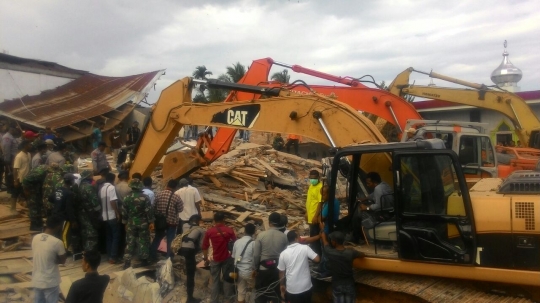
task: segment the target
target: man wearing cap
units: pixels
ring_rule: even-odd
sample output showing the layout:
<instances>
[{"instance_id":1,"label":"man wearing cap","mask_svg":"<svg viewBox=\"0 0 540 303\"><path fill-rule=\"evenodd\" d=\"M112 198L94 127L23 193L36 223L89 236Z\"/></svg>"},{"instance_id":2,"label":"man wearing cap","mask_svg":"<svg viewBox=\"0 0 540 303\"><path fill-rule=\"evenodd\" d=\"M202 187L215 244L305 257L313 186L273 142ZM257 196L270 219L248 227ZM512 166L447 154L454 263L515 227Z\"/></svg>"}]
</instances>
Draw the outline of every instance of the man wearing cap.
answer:
<instances>
[{"instance_id":1,"label":"man wearing cap","mask_svg":"<svg viewBox=\"0 0 540 303\"><path fill-rule=\"evenodd\" d=\"M97 231L102 222L102 207L96 191L92 184L92 171L86 170L81 172L81 182L79 188L79 202L77 212L79 221L81 225L82 246L85 251L96 249L98 241L98 233Z\"/></svg>"},{"instance_id":2,"label":"man wearing cap","mask_svg":"<svg viewBox=\"0 0 540 303\"><path fill-rule=\"evenodd\" d=\"M55 137L55 136L51 128L52 127L46 127L45 130L44 134L43 139L46 140L50 139L52 141Z\"/></svg>"},{"instance_id":3,"label":"man wearing cap","mask_svg":"<svg viewBox=\"0 0 540 303\"><path fill-rule=\"evenodd\" d=\"M45 143L42 143L36 146L36 153L32 158L32 169L34 169L39 166L45 163L43 160L43 158L47 150L47 147Z\"/></svg>"},{"instance_id":4,"label":"man wearing cap","mask_svg":"<svg viewBox=\"0 0 540 303\"><path fill-rule=\"evenodd\" d=\"M110 170L110 166L108 162L106 157L105 150L107 148L107 144L104 142L99 142L98 146L91 154L93 169L94 175L98 175L103 169L107 169Z\"/></svg>"},{"instance_id":5,"label":"man wearing cap","mask_svg":"<svg viewBox=\"0 0 540 303\"><path fill-rule=\"evenodd\" d=\"M334 302L356 302L356 287L353 272L353 263L355 259L362 258L366 255L365 254L354 249L344 247L345 235L339 231L334 231L327 237L325 233L321 233L322 240L324 247L325 258L327 259L327 267L332 274L332 286Z\"/></svg>"},{"instance_id":6,"label":"man wearing cap","mask_svg":"<svg viewBox=\"0 0 540 303\"><path fill-rule=\"evenodd\" d=\"M62 166L66 163L66 160L63 155L66 150L66 146L63 144L59 144L61 145L56 145L56 151L54 151L48 156L46 161L45 164L50 165L53 163L59 164L57 165Z\"/></svg>"},{"instance_id":7,"label":"man wearing cap","mask_svg":"<svg viewBox=\"0 0 540 303\"><path fill-rule=\"evenodd\" d=\"M178 234L182 233L181 229L183 224L187 222L192 215L197 214L201 214L200 207L200 203L201 199L200 196L195 188L189 186L189 182L186 178L182 178L179 183L180 189L174 193L179 196L183 202L184 206L183 211L179 215L180 221Z\"/></svg>"},{"instance_id":8,"label":"man wearing cap","mask_svg":"<svg viewBox=\"0 0 540 303\"><path fill-rule=\"evenodd\" d=\"M126 226L127 244L124 257L124 269L130 268L133 255L138 245L139 257L141 261L140 267L149 265L150 231L154 229L154 213L148 197L142 193L143 185L139 179L132 179L129 184L133 192L123 200L122 213L121 215L122 221Z\"/></svg>"},{"instance_id":9,"label":"man wearing cap","mask_svg":"<svg viewBox=\"0 0 540 303\"><path fill-rule=\"evenodd\" d=\"M25 131L23 135L23 142L27 142L30 143L30 147L29 151L30 153L34 153L36 150L36 148L32 145L38 136L38 134L33 132L34 131L27 130L29 131Z\"/></svg>"},{"instance_id":10,"label":"man wearing cap","mask_svg":"<svg viewBox=\"0 0 540 303\"><path fill-rule=\"evenodd\" d=\"M68 237L71 225L76 230L78 227L77 219L75 215L74 199L74 195L71 189L71 187L75 179L74 175L70 173L65 173L62 178L63 180L63 185L57 188L47 197L50 204L53 205L52 212L52 216L56 216L64 221L61 235L61 239L66 250L69 246L69 239Z\"/></svg>"},{"instance_id":11,"label":"man wearing cap","mask_svg":"<svg viewBox=\"0 0 540 303\"><path fill-rule=\"evenodd\" d=\"M257 303L265 303L269 301L274 302L280 302L279 273L277 267L280 254L286 249L288 244L287 237L284 233L279 230L281 226L282 220L280 213L275 212L270 214L268 219L270 228L260 233L253 245L253 258L252 277L255 277L255 285L256 291L262 293L256 300ZM272 289L268 287L273 286Z\"/></svg>"},{"instance_id":12,"label":"man wearing cap","mask_svg":"<svg viewBox=\"0 0 540 303\"><path fill-rule=\"evenodd\" d=\"M43 201L42 190L44 181L48 171L48 167L44 165L40 165L29 172L27 176L23 179L22 183L23 189L26 194L27 198L27 204L29 211L30 226L30 230L35 231L42 231L43 223Z\"/></svg>"}]
</instances>

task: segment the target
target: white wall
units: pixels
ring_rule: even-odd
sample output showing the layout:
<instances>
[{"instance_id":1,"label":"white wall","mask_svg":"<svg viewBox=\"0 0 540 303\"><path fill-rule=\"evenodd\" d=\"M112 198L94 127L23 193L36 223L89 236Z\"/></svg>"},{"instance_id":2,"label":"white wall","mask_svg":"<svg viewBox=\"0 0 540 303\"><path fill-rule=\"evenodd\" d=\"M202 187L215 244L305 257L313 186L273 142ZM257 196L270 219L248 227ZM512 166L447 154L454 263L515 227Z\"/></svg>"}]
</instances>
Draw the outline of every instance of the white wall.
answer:
<instances>
[{"instance_id":1,"label":"white wall","mask_svg":"<svg viewBox=\"0 0 540 303\"><path fill-rule=\"evenodd\" d=\"M73 79L40 74L0 69L0 103L7 99L9 100L22 97L26 95L36 95L41 93L42 91L52 89L65 84L73 80Z\"/></svg>"}]
</instances>

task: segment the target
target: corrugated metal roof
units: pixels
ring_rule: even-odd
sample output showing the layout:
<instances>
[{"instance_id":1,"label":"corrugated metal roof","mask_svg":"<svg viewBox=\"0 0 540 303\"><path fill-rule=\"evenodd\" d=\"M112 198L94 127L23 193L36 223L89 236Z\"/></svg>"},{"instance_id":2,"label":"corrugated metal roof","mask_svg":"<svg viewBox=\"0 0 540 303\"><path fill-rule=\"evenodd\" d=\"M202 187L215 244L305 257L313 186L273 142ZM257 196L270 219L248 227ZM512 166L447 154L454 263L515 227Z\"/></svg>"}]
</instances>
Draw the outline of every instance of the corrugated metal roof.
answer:
<instances>
[{"instance_id":1,"label":"corrugated metal roof","mask_svg":"<svg viewBox=\"0 0 540 303\"><path fill-rule=\"evenodd\" d=\"M78 139L89 135L94 122L102 121L106 123L105 130L110 129L120 122L133 108L137 104L145 97L147 92L163 72L162 70L142 74L123 77L109 77L96 75L88 73L64 85L51 90L45 91L38 95L23 97L19 99L7 100L0 104L0 114L29 125L39 128L49 127L59 130L67 141Z\"/></svg>"},{"instance_id":2,"label":"corrugated metal roof","mask_svg":"<svg viewBox=\"0 0 540 303\"><path fill-rule=\"evenodd\" d=\"M0 67L12 70L25 71L30 72L33 70L39 71L40 73L49 74L57 74L59 73L69 78L73 78L74 79L86 74L88 74L88 71L74 69L52 62L40 60L24 58L2 53L0 53Z\"/></svg>"}]
</instances>

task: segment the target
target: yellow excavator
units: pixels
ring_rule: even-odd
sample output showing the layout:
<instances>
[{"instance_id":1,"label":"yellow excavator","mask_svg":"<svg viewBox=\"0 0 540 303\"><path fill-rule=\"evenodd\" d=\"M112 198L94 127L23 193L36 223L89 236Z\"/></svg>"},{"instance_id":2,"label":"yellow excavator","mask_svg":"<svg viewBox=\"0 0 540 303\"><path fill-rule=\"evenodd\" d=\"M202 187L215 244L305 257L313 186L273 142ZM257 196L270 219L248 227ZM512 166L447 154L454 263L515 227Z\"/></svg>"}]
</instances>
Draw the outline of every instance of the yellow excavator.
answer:
<instances>
[{"instance_id":1,"label":"yellow excavator","mask_svg":"<svg viewBox=\"0 0 540 303\"><path fill-rule=\"evenodd\" d=\"M486 173L504 178L514 170L533 169L540 156L540 121L526 102L517 95L510 92L490 88L484 85L453 78L433 72L422 72L410 67L398 75L389 86L390 92L401 97L414 96L437 99L457 104L472 106L496 111L510 119L514 125L515 132L521 142L529 147L525 148L512 148L499 146L495 149L497 153L495 158L490 137L482 132L454 134L447 141L448 147L458 151L463 164L472 164L467 167L470 176L480 171L479 176L485 177ZM469 88L453 88L434 86L425 86L409 84L409 77L414 72L427 75L432 78L438 79L465 86ZM445 127L451 129L462 125L473 124L480 125L479 123L467 122L457 122L453 125L440 121L415 121L419 125L425 125L424 129L431 133L443 134ZM461 152L470 147L470 153Z\"/></svg>"},{"instance_id":2,"label":"yellow excavator","mask_svg":"<svg viewBox=\"0 0 540 303\"><path fill-rule=\"evenodd\" d=\"M525 101L517 95L510 92L490 88L483 84L474 83L450 77L433 72L423 72L410 67L398 75L390 85L389 88L390 92L396 95L404 97L408 95L447 101L458 104L493 110L502 114L510 119L514 125L515 132L521 142L527 147L540 149L540 120L534 113ZM427 75L432 78L438 79L468 87L468 89L431 86L411 85L409 82L410 75L414 72Z\"/></svg>"},{"instance_id":3,"label":"yellow excavator","mask_svg":"<svg viewBox=\"0 0 540 303\"><path fill-rule=\"evenodd\" d=\"M364 178L366 172L375 171L393 186L394 192L382 199L381 212L387 214L385 221L378 221L366 232L374 238L372 244L357 247L368 255L353 265L361 269L520 285L535 290L540 286L540 222L537 218L540 211L540 171L527 171L515 173L503 182L499 179L483 179L469 191L457 154L446 148L442 139L433 139L399 143L388 143L371 121L346 104L316 94L297 96L288 91L210 80L203 81L184 78L166 88L153 108L143 132L131 170L147 176L151 173L183 125L205 125L263 131L299 134L331 146L335 154L328 171L330 190L329 204L334 203L337 175L340 171L349 181L346 200L350 215L359 197L367 196ZM195 82L209 86L266 95L267 99L211 104L192 104L191 91ZM379 244L391 241L397 245L389 249ZM330 204L328 218L333 218L333 208ZM343 159L352 164L343 169Z\"/></svg>"}]
</instances>

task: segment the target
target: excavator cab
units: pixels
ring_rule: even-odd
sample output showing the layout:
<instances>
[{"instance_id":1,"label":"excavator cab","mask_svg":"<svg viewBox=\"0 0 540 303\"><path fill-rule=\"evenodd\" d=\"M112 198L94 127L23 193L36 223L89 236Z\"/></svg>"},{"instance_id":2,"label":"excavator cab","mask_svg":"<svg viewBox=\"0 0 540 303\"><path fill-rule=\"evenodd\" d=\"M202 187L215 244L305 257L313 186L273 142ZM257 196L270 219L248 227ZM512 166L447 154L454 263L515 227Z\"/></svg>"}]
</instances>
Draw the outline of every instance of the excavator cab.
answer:
<instances>
[{"instance_id":1,"label":"excavator cab","mask_svg":"<svg viewBox=\"0 0 540 303\"><path fill-rule=\"evenodd\" d=\"M359 248L369 256L387 258L456 264L471 264L475 261L476 248L474 232L474 221L471 204L466 183L458 157L452 150L448 150L441 139L426 140L396 144L370 144L344 148L338 151L333 163L330 180L330 202L335 194L335 181L343 158L351 159L351 165L348 174L349 183L347 196L350 211L356 212L355 205L358 196L365 196L367 192L363 178L365 172L357 165L363 157L369 157L374 153L390 153L392 158L392 180L382 180L389 184L393 184L393 192L381 196L381 207L377 215L377 220L368 228L363 226L361 231L374 245L364 245ZM394 242L392 249L385 249L389 242Z\"/></svg>"}]
</instances>

